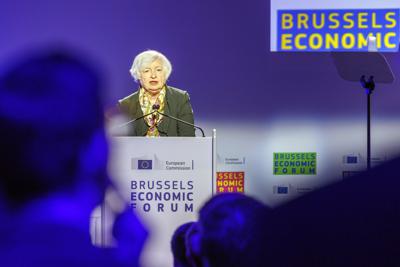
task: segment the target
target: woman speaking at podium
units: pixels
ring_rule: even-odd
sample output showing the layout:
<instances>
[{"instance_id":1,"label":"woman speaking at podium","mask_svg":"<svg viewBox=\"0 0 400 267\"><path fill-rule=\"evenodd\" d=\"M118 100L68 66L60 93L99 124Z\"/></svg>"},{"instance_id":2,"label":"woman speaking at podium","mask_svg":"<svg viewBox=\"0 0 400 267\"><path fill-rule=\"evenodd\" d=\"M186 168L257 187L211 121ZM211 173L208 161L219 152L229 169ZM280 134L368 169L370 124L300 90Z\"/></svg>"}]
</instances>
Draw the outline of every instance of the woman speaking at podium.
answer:
<instances>
[{"instance_id":1,"label":"woman speaking at podium","mask_svg":"<svg viewBox=\"0 0 400 267\"><path fill-rule=\"evenodd\" d=\"M166 82L172 71L172 66L170 62L164 55L157 51L149 50L141 53L136 56L131 67L130 72L135 81L140 84L140 88L135 92L119 101L119 108L129 119L133 120L131 124L133 125L132 135L153 137L164 136L195 136L195 128L185 124L167 116L171 116L191 124L194 124L193 111L190 102L189 95L187 92L167 85Z\"/></svg>"}]
</instances>

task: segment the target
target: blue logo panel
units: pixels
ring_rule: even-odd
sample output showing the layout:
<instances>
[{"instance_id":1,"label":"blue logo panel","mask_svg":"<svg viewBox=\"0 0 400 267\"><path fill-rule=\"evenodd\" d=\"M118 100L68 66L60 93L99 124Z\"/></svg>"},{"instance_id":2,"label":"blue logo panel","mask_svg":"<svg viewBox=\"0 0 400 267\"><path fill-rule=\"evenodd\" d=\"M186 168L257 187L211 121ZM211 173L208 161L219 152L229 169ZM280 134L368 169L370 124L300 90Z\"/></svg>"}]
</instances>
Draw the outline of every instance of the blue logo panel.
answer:
<instances>
[{"instance_id":1,"label":"blue logo panel","mask_svg":"<svg viewBox=\"0 0 400 267\"><path fill-rule=\"evenodd\" d=\"M151 170L152 168L152 160L138 160L138 169L143 170Z\"/></svg>"},{"instance_id":2,"label":"blue logo panel","mask_svg":"<svg viewBox=\"0 0 400 267\"><path fill-rule=\"evenodd\" d=\"M346 163L349 164L357 164L358 162L358 158L355 156L347 156L346 159Z\"/></svg>"},{"instance_id":3,"label":"blue logo panel","mask_svg":"<svg viewBox=\"0 0 400 267\"><path fill-rule=\"evenodd\" d=\"M277 189L277 194L288 194L289 188L286 186L278 186Z\"/></svg>"},{"instance_id":4,"label":"blue logo panel","mask_svg":"<svg viewBox=\"0 0 400 267\"><path fill-rule=\"evenodd\" d=\"M400 22L399 9L354 9L340 10L278 10L277 39L277 51L308 52L349 51L368 51L368 37L373 35L376 39L375 43L377 51L388 52L397 52L399 47L400 39Z\"/></svg>"}]
</instances>

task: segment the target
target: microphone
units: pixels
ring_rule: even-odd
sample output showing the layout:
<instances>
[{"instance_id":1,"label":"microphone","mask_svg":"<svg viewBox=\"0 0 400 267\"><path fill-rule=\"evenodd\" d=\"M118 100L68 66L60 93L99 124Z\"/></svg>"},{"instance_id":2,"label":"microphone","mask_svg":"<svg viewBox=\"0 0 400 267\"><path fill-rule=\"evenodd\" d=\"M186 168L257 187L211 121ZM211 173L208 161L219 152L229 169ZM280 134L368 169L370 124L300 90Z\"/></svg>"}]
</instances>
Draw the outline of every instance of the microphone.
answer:
<instances>
[{"instance_id":1,"label":"microphone","mask_svg":"<svg viewBox=\"0 0 400 267\"><path fill-rule=\"evenodd\" d=\"M203 129L200 127L185 121L177 118L170 115L168 115L159 111L160 105L158 104L154 104L152 107L153 110L155 110L151 113L155 112L159 114L172 119L182 123L193 127L200 130L202 134L202 137L206 137L205 136Z\"/></svg>"},{"instance_id":2,"label":"microphone","mask_svg":"<svg viewBox=\"0 0 400 267\"><path fill-rule=\"evenodd\" d=\"M113 128L116 129L121 128L126 126L132 123L134 123L139 120L145 117L153 114L159 112L153 108L153 111L147 114L141 116L137 118L131 120L122 124L118 125L115 127ZM153 106L154 108L154 105Z\"/></svg>"}]
</instances>

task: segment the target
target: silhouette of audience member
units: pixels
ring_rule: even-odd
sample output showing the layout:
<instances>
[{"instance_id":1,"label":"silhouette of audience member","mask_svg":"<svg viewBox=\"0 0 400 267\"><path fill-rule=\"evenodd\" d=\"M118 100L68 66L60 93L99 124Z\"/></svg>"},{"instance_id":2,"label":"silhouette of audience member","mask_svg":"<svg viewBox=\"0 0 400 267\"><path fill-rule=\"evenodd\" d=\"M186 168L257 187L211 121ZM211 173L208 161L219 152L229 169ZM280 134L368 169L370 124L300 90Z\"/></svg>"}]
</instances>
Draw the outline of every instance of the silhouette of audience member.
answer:
<instances>
[{"instance_id":1,"label":"silhouette of audience member","mask_svg":"<svg viewBox=\"0 0 400 267\"><path fill-rule=\"evenodd\" d=\"M173 256L174 267L189 267L191 266L189 262L188 261L186 254L187 250L186 249L186 235L189 229L194 223L195 222L189 222L184 224L183 224L178 227L173 234L171 241L171 248Z\"/></svg>"},{"instance_id":2,"label":"silhouette of audience member","mask_svg":"<svg viewBox=\"0 0 400 267\"><path fill-rule=\"evenodd\" d=\"M2 217L0 252L0 266L136 266L138 259L133 257L127 263L117 259L118 251L113 249L103 249L92 247L89 233L89 218L93 208L103 200L108 181L106 168L107 164L107 145L103 127L103 113L99 88L99 78L94 70L88 64L65 52L50 52L46 51L25 58L0 73L0 195L5 211Z\"/></svg>"},{"instance_id":3,"label":"silhouette of audience member","mask_svg":"<svg viewBox=\"0 0 400 267\"><path fill-rule=\"evenodd\" d=\"M190 262L196 262L191 266L205 266L210 267L229 266L233 267L256 266L265 266L265 262L263 257L264 234L265 230L263 225L269 210L266 206L252 198L238 193L223 193L215 196L208 201L201 209L199 213L199 220L189 232L190 238L190 250L189 254L194 259Z\"/></svg>"},{"instance_id":4,"label":"silhouette of audience member","mask_svg":"<svg viewBox=\"0 0 400 267\"><path fill-rule=\"evenodd\" d=\"M400 157L394 160L354 177L348 178L339 183L320 189L275 209L270 215L267 225L271 230L268 235L266 253L271 262L271 266L317 266L332 267L355 266L399 266L400 220L400 196L399 192L400 184L398 169L400 165Z\"/></svg>"}]
</instances>

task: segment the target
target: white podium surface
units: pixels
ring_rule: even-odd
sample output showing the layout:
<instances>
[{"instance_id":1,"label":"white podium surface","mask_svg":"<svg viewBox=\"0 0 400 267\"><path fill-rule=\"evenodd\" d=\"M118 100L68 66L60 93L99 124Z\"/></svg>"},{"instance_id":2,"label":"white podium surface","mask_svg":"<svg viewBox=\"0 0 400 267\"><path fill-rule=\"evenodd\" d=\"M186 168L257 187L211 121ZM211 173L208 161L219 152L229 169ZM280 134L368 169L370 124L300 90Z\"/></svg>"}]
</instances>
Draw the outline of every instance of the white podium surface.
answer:
<instances>
[{"instance_id":1,"label":"white podium surface","mask_svg":"<svg viewBox=\"0 0 400 267\"><path fill-rule=\"evenodd\" d=\"M113 137L110 141L110 161L109 172L118 192L140 217L141 221L145 224L150 233L141 257L142 267L153 267L172 266L172 254L170 248L170 240L176 227L186 222L197 220L197 212L204 202L212 195L213 185L213 139L209 137L202 138L198 137L179 137L157 138L135 137ZM106 209L103 220L105 226L104 237L105 245L113 244L110 228L114 219L112 213Z\"/></svg>"}]
</instances>

